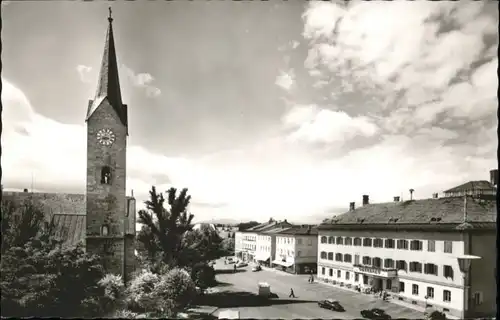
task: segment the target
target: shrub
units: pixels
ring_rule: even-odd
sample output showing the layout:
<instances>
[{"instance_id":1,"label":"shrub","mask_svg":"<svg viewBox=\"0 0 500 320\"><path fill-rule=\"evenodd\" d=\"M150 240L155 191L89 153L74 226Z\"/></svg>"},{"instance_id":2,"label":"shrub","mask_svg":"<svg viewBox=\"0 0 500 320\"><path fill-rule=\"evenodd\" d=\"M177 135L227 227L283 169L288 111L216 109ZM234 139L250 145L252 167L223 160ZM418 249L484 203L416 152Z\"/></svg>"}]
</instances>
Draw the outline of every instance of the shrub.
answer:
<instances>
[{"instance_id":1,"label":"shrub","mask_svg":"<svg viewBox=\"0 0 500 320\"><path fill-rule=\"evenodd\" d=\"M147 311L153 311L158 309L158 298L154 292L155 285L160 281L160 276L156 274L149 271L142 271L132 280L127 290L127 302L128 308L132 311L141 313Z\"/></svg>"},{"instance_id":2,"label":"shrub","mask_svg":"<svg viewBox=\"0 0 500 320\"><path fill-rule=\"evenodd\" d=\"M186 270L175 268L170 271L165 275L162 276L160 282L155 287L154 292L159 297L162 302L161 307L162 311L171 310L175 313L183 309L189 305L196 296L196 287L188 272Z\"/></svg>"},{"instance_id":3,"label":"shrub","mask_svg":"<svg viewBox=\"0 0 500 320\"><path fill-rule=\"evenodd\" d=\"M426 319L429 320L446 320L446 316L444 313L437 310L435 310L428 313L427 312Z\"/></svg>"},{"instance_id":4,"label":"shrub","mask_svg":"<svg viewBox=\"0 0 500 320\"><path fill-rule=\"evenodd\" d=\"M196 285L202 289L204 289L215 285L216 281L215 280L215 272L213 268L205 263L199 263L194 265L191 271L191 277Z\"/></svg>"},{"instance_id":5,"label":"shrub","mask_svg":"<svg viewBox=\"0 0 500 320\"><path fill-rule=\"evenodd\" d=\"M103 310L106 314L116 310L123 309L125 301L125 286L122 278L120 275L106 274L98 283L100 287L104 290L101 300L100 304Z\"/></svg>"}]
</instances>

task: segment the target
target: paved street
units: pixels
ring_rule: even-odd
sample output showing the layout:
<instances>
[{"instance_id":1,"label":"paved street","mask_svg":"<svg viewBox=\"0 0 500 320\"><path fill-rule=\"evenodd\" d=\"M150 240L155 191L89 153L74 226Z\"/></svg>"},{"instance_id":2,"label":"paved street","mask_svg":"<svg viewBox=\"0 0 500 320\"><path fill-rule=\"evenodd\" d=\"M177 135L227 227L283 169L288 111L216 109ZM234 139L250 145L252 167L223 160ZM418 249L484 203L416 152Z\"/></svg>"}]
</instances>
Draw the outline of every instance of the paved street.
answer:
<instances>
[{"instance_id":1,"label":"paved street","mask_svg":"<svg viewBox=\"0 0 500 320\"><path fill-rule=\"evenodd\" d=\"M218 261L215 267L220 272L217 276L217 280L221 282L220 291L232 291L231 295L227 293L219 304L219 310L213 314L217 316L219 312L226 309L239 310L241 318L331 318L346 319L361 318L360 311L366 309L379 308L384 310L393 318L419 319L424 317L422 313L372 297L336 288L319 283L309 284L305 275L292 275L277 271L265 270L258 272L252 272L250 267L242 268L236 273L229 273L234 265L224 265L223 261ZM341 313L322 309L317 306L317 301L334 297L347 310ZM254 296L258 292L257 282L268 282L271 286L271 291L276 294L279 298L263 301ZM288 298L290 287L294 289L296 298Z\"/></svg>"}]
</instances>

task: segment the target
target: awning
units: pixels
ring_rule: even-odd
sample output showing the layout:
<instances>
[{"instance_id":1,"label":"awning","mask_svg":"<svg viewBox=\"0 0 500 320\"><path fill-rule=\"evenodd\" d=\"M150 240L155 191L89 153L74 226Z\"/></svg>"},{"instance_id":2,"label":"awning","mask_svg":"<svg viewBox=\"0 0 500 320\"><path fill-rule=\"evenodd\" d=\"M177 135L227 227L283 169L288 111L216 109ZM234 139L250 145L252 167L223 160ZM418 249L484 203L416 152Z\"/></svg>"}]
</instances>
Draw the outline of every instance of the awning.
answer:
<instances>
[{"instance_id":1,"label":"awning","mask_svg":"<svg viewBox=\"0 0 500 320\"><path fill-rule=\"evenodd\" d=\"M262 255L257 255L255 258L255 260L260 261L266 261L270 259L270 256L268 255L264 255L260 254Z\"/></svg>"},{"instance_id":2,"label":"awning","mask_svg":"<svg viewBox=\"0 0 500 320\"><path fill-rule=\"evenodd\" d=\"M295 262L287 261L275 260L271 263L276 264L286 267L289 267L293 265L294 263Z\"/></svg>"}]
</instances>

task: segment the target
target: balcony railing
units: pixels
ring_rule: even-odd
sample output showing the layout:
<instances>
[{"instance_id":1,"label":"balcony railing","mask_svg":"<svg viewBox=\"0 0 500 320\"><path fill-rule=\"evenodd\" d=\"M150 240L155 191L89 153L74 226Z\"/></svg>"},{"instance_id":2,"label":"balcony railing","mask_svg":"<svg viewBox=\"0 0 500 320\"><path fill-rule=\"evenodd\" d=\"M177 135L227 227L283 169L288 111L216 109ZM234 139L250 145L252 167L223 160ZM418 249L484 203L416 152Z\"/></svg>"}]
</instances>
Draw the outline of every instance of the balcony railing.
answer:
<instances>
[{"instance_id":1,"label":"balcony railing","mask_svg":"<svg viewBox=\"0 0 500 320\"><path fill-rule=\"evenodd\" d=\"M389 269L378 267L361 265L359 264L355 264L354 267L354 272L356 272L364 274L373 275L388 278L393 278L397 276L397 269L391 268L393 269Z\"/></svg>"}]
</instances>

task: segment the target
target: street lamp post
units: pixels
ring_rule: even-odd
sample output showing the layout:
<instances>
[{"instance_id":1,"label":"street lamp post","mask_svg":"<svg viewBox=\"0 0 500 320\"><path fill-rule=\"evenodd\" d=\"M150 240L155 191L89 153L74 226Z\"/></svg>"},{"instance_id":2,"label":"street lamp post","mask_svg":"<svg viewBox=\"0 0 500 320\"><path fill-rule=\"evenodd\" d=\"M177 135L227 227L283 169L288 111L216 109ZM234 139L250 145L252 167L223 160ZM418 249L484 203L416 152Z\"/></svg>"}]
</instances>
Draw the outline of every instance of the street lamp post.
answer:
<instances>
[{"instance_id":1,"label":"street lamp post","mask_svg":"<svg viewBox=\"0 0 500 320\"><path fill-rule=\"evenodd\" d=\"M466 319L467 314L469 307L469 292L470 286L468 282L468 274L471 264L472 260L476 260L481 259L481 257L472 255L463 255L457 257L458 262L463 281L463 304L462 319Z\"/></svg>"}]
</instances>

